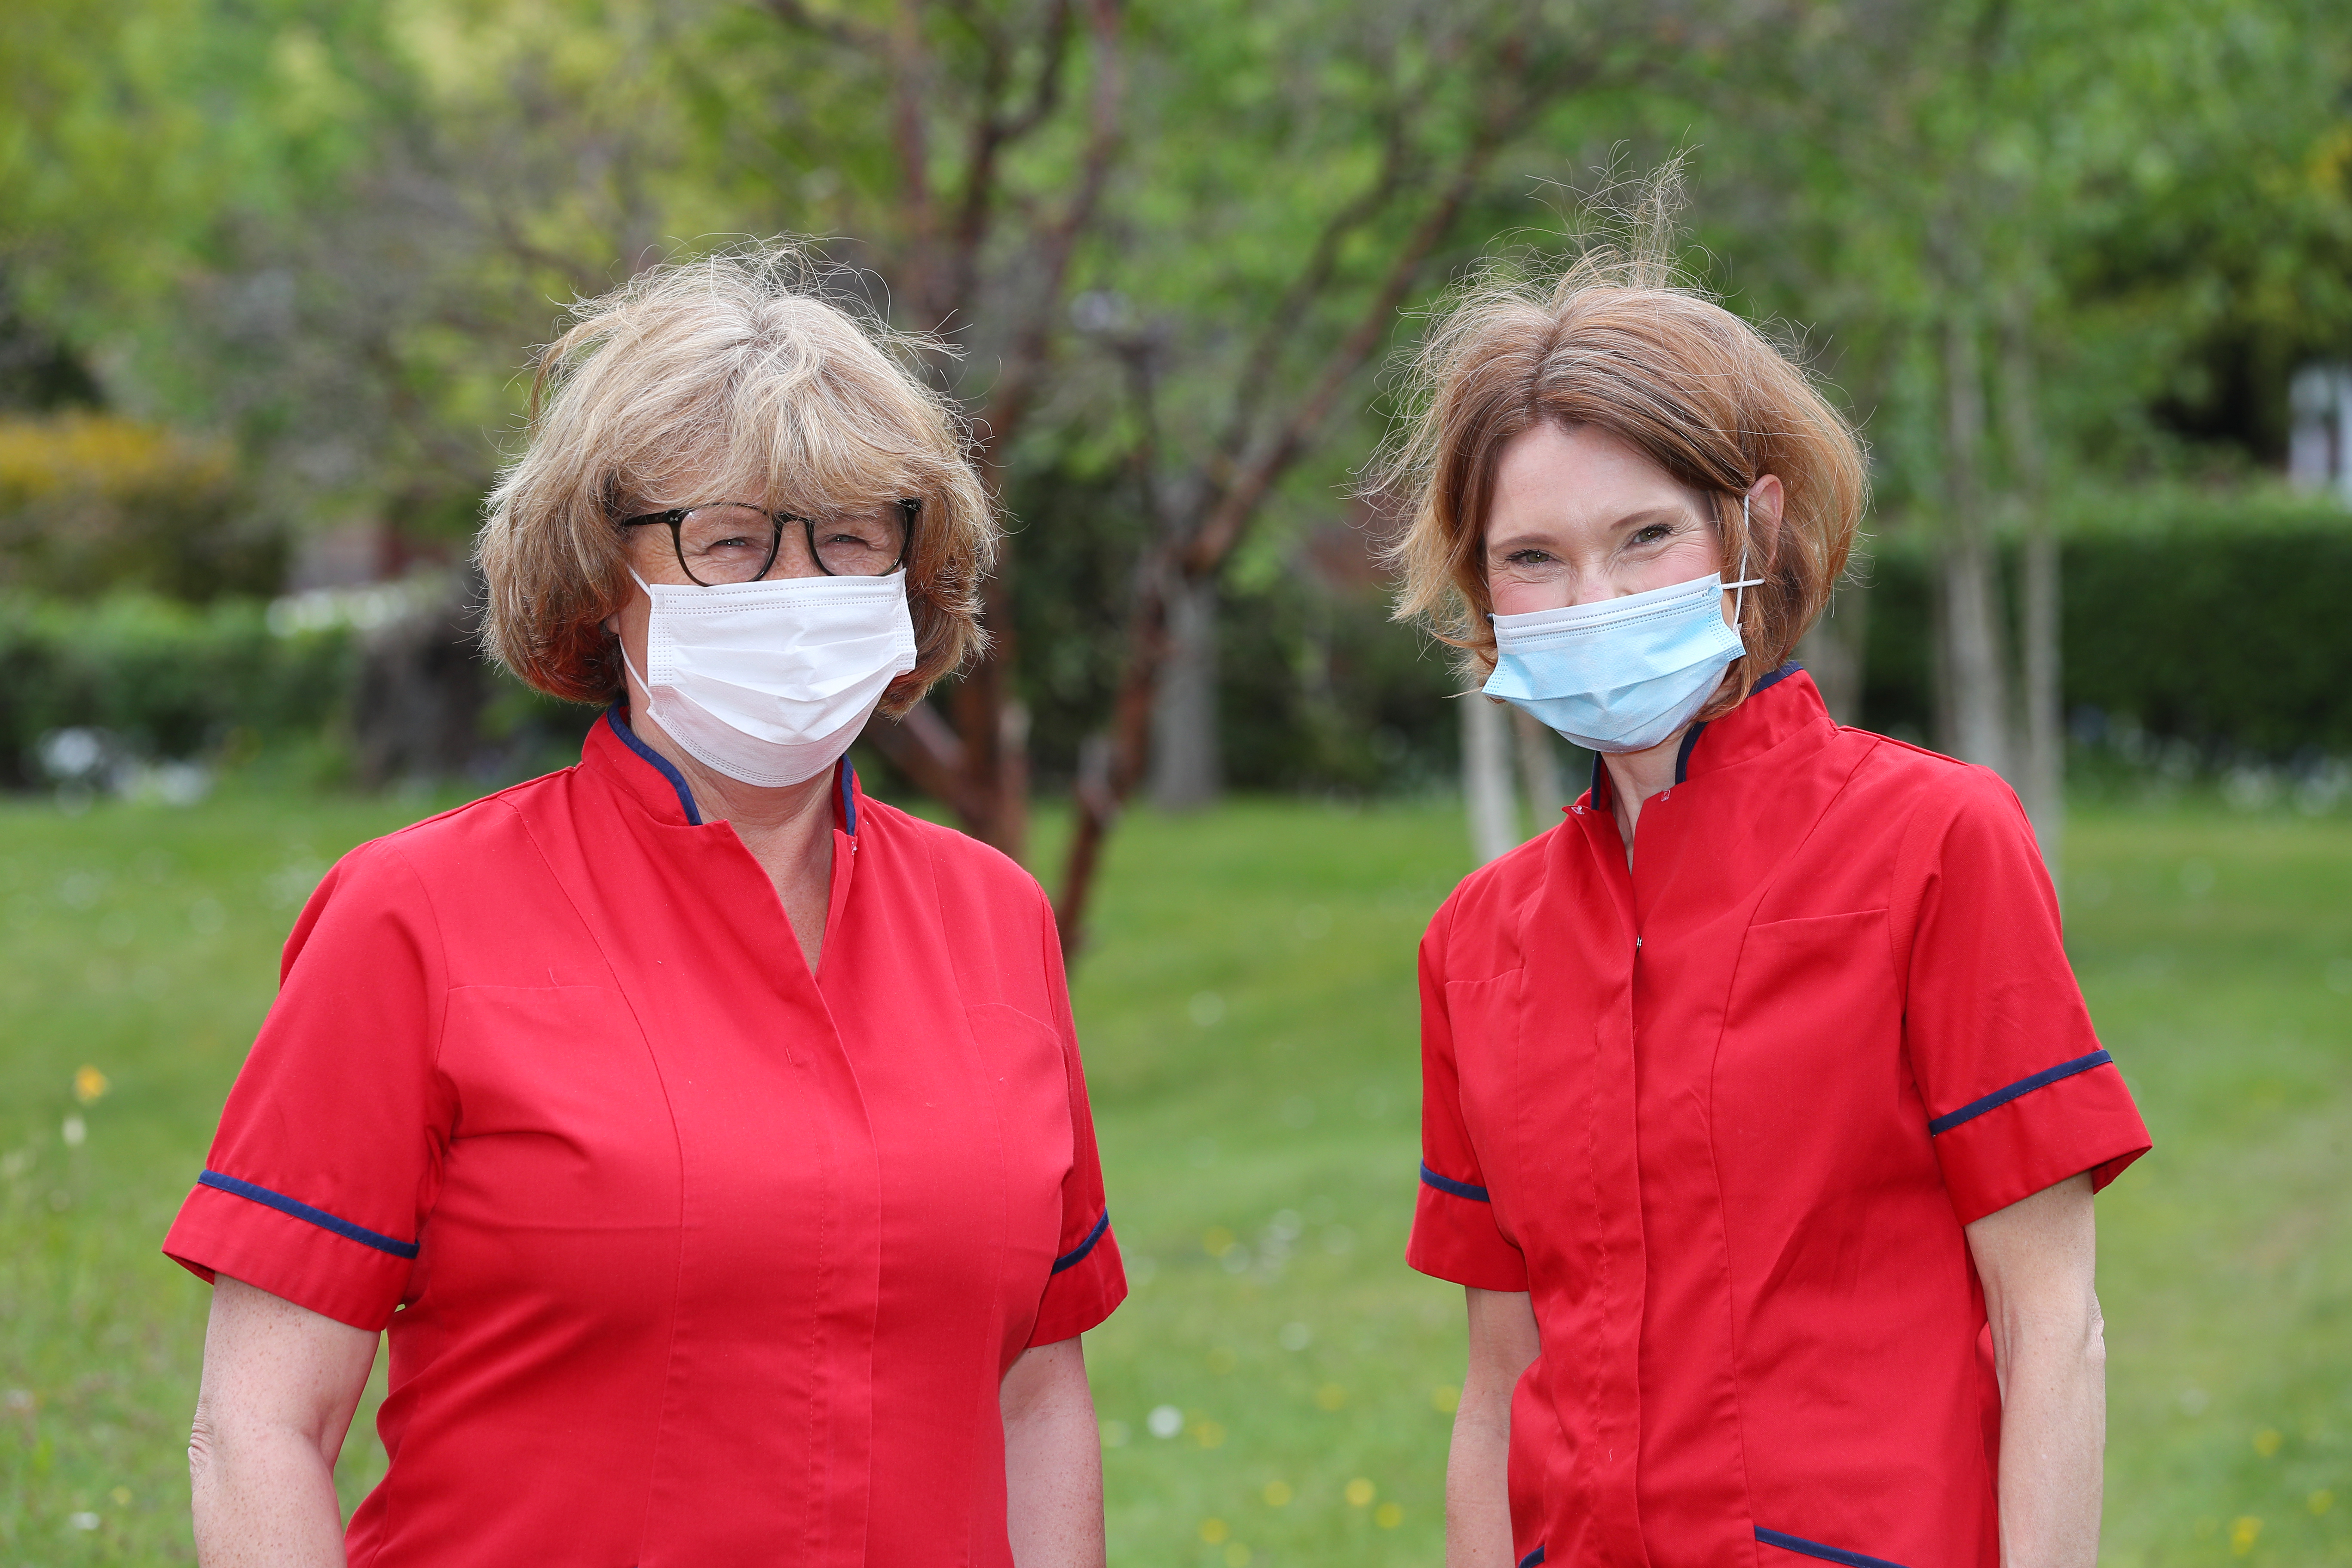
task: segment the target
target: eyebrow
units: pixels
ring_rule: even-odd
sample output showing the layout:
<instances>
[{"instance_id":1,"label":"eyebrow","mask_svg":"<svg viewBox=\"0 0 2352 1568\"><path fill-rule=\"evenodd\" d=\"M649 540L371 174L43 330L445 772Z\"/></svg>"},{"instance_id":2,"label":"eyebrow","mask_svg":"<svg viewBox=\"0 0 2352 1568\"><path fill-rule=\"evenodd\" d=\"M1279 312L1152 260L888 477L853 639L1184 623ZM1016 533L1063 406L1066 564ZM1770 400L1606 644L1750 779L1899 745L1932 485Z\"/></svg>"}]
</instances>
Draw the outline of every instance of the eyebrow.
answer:
<instances>
[{"instance_id":1,"label":"eyebrow","mask_svg":"<svg viewBox=\"0 0 2352 1568\"><path fill-rule=\"evenodd\" d=\"M1688 511L1669 505L1644 509L1626 514L1612 521L1607 527L1613 532L1628 531L1653 522L1676 522L1688 523L1694 521ZM1508 550L1525 544L1543 542L1544 535L1522 532L1487 540L1486 548L1490 552Z\"/></svg>"}]
</instances>

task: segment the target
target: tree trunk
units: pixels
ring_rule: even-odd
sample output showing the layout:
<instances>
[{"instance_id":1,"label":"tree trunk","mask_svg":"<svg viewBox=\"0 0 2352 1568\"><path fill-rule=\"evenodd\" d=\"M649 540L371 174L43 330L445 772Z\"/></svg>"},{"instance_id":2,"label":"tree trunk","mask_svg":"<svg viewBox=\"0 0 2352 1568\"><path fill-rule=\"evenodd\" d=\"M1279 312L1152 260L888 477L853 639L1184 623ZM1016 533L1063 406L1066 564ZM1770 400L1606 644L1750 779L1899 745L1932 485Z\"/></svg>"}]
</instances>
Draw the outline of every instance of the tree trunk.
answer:
<instances>
[{"instance_id":1,"label":"tree trunk","mask_svg":"<svg viewBox=\"0 0 2352 1568\"><path fill-rule=\"evenodd\" d=\"M2060 871L2064 812L2060 563L2057 539L2049 507L2043 451L2038 419L2030 317L2021 302L2014 302L2004 324L2002 363L2004 434L2025 514L2022 597L2023 741L2021 764L2017 783L2051 876L2056 879Z\"/></svg>"},{"instance_id":2,"label":"tree trunk","mask_svg":"<svg viewBox=\"0 0 2352 1568\"><path fill-rule=\"evenodd\" d=\"M1510 764L1508 728L1502 705L1475 690L1456 700L1462 717L1463 778L1471 845L1475 861L1481 866L1498 858L1519 842Z\"/></svg>"},{"instance_id":3,"label":"tree trunk","mask_svg":"<svg viewBox=\"0 0 2352 1568\"><path fill-rule=\"evenodd\" d=\"M2011 776L2009 689L1998 575L1984 514L1982 468L1985 415L1981 369L1976 323L1956 309L1946 321L1944 359L1947 385L1946 479L1948 507L1941 554L1942 629L1948 674L1952 749L1958 757Z\"/></svg>"},{"instance_id":4,"label":"tree trunk","mask_svg":"<svg viewBox=\"0 0 2352 1568\"><path fill-rule=\"evenodd\" d=\"M1520 783L1528 805L1534 833L1539 834L1553 826L1570 799L1564 790L1554 733L1530 714L1514 706L1509 711L1520 774Z\"/></svg>"},{"instance_id":5,"label":"tree trunk","mask_svg":"<svg viewBox=\"0 0 2352 1568\"><path fill-rule=\"evenodd\" d=\"M1858 581L1845 584L1836 591L1829 608L1801 642L1796 658L1812 678L1833 721L1843 726L1861 725L1869 598L1867 585Z\"/></svg>"},{"instance_id":6,"label":"tree trunk","mask_svg":"<svg viewBox=\"0 0 2352 1568\"><path fill-rule=\"evenodd\" d=\"M1169 653L1153 710L1150 788L1154 804L1164 811L1188 811L1212 805L1222 788L1218 731L1216 625L1219 596L1217 582L1211 578L1175 588L1169 605Z\"/></svg>"},{"instance_id":7,"label":"tree trunk","mask_svg":"<svg viewBox=\"0 0 2352 1568\"><path fill-rule=\"evenodd\" d=\"M490 671L477 654L469 606L479 599L479 578L470 571L456 576L444 595L364 637L351 708L355 781L363 788L374 789L403 781L462 778L480 746L479 723L490 696Z\"/></svg>"}]
</instances>

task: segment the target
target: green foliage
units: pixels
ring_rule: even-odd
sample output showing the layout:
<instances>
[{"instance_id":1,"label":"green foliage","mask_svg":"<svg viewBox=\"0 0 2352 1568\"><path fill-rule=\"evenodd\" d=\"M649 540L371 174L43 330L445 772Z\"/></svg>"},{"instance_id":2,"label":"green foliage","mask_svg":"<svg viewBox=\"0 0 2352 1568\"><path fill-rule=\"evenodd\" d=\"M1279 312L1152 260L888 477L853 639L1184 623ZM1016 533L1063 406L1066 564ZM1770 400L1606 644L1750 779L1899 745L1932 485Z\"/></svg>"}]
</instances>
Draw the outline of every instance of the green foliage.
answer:
<instances>
[{"instance_id":1,"label":"green foliage","mask_svg":"<svg viewBox=\"0 0 2352 1568\"><path fill-rule=\"evenodd\" d=\"M1115 1220L1137 1287L1087 1349L1102 1421L1112 1561L1142 1568L1221 1568L1240 1545L1255 1568L1433 1563L1439 1553L1447 1397L1462 1377L1461 1295L1403 1267L1416 1159L1413 942L1434 904L1467 866L1459 812L1442 806L1358 810L1254 802L1177 822L1138 812L1113 846L1092 947L1075 990ZM2100 1199L2110 1405L2105 1562L2115 1568L2340 1562L2351 1549L2352 1213L2341 1201L2341 1151L2352 1130L2352 826L2343 818L2093 810L2078 813L2068 836L2069 942L2099 1028L2138 1096L2158 1146ZM206 1292L156 1252L275 985L277 950L303 895L345 847L448 805L244 794L236 783L186 813L104 805L73 819L43 804L0 804L0 998L15 1045L0 1059L0 1543L10 1562L189 1563L183 1436L195 1393ZM383 1471L371 1425L380 1380L345 1445L339 1479L347 1509ZM86 1063L111 1079L102 1099L81 1104L73 1079ZM1178 1436L1151 1436L1150 1411L1176 1409ZM59 1136L68 1114L87 1128L79 1148Z\"/></svg>"},{"instance_id":2,"label":"green foliage","mask_svg":"<svg viewBox=\"0 0 2352 1568\"><path fill-rule=\"evenodd\" d=\"M230 453L217 443L198 442L159 427L100 415L72 413L47 419L0 419L0 584L37 593L87 596L111 590L143 590L196 603L232 594L270 595L282 582L288 551L284 531L248 512Z\"/></svg>"},{"instance_id":3,"label":"green foliage","mask_svg":"<svg viewBox=\"0 0 2352 1568\"><path fill-rule=\"evenodd\" d=\"M1457 718L1444 699L1459 688L1444 652L1389 621L1389 597L1363 569L1360 539L1340 527L1318 541L1328 552L1286 541L1227 574L1221 597L1218 637L1219 741L1224 776L1236 788L1389 794L1453 776ZM1130 474L1094 475L1066 468L1017 473L1012 494L1018 551L1013 585L1023 697L1029 710L1033 776L1045 790L1059 790L1076 774L1080 747L1099 730L1111 702L1127 645L1126 612L1145 531Z\"/></svg>"},{"instance_id":4,"label":"green foliage","mask_svg":"<svg viewBox=\"0 0 2352 1568\"><path fill-rule=\"evenodd\" d=\"M329 630L279 637L268 628L266 605L250 600L222 600L203 608L147 596L119 595L87 605L0 595L0 666L11 673L0 686L0 784L26 784L37 775L31 750L43 735L63 727L93 726L113 731L139 752L185 758L222 746L237 732L266 741L314 732L337 711L350 687L355 647L348 632Z\"/></svg>"},{"instance_id":5,"label":"green foliage","mask_svg":"<svg viewBox=\"0 0 2352 1568\"><path fill-rule=\"evenodd\" d=\"M2067 519L2061 534L2064 704L2087 739L2126 724L2221 755L2241 752L2279 760L2352 750L2352 618L2343 611L2344 584L2352 582L2352 515L2327 499L2172 490L2088 499ZM1864 724L1922 736L1933 732L1933 557L1908 533L1879 546L1866 570L1868 622ZM2014 542L2005 550L2011 585L2017 581Z\"/></svg>"}]
</instances>

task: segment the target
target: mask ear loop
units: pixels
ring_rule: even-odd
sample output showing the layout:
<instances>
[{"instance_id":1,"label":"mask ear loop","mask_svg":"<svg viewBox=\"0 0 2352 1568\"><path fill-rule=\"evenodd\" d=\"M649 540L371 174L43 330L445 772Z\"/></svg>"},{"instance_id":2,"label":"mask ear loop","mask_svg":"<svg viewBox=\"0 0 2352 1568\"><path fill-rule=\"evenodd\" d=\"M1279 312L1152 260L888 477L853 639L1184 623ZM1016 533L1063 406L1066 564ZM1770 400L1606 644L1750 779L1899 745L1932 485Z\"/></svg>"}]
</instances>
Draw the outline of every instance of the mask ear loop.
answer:
<instances>
[{"instance_id":1,"label":"mask ear loop","mask_svg":"<svg viewBox=\"0 0 2352 1568\"><path fill-rule=\"evenodd\" d=\"M1746 574L1748 552L1747 541L1749 520L1749 494L1742 492L1743 544L1739 573L1740 580L1726 586L1735 592L1735 614L1733 625L1735 631L1738 629L1744 608L1744 588L1752 585L1760 586L1766 584L1767 579L1746 579Z\"/></svg>"}]
</instances>

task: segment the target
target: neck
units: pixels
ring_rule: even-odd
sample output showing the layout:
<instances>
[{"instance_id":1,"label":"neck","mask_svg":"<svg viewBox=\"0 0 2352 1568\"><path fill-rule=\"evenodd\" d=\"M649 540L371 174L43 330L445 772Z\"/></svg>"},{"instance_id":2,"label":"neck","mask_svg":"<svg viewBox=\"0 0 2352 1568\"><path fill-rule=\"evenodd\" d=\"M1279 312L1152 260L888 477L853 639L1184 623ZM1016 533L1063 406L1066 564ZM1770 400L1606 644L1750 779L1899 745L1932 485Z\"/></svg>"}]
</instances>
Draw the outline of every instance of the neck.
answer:
<instances>
[{"instance_id":1,"label":"neck","mask_svg":"<svg viewBox=\"0 0 2352 1568\"><path fill-rule=\"evenodd\" d=\"M1629 866L1633 857L1636 824L1643 803L1673 784L1681 745L1691 726L1685 726L1657 745L1639 752L1601 755L1610 781L1612 811L1626 849Z\"/></svg>"}]
</instances>

